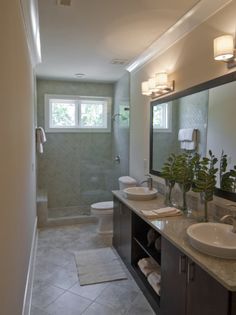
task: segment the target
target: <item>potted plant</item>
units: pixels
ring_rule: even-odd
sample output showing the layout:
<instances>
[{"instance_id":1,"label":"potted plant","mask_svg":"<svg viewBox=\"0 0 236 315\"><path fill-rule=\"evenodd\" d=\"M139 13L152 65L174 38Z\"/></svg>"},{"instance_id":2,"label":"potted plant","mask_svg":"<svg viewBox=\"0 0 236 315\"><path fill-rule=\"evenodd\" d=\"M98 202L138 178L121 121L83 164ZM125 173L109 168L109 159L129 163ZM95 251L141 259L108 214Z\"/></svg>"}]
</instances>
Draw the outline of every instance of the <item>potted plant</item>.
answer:
<instances>
[{"instance_id":1,"label":"potted plant","mask_svg":"<svg viewBox=\"0 0 236 315\"><path fill-rule=\"evenodd\" d=\"M186 196L187 192L191 189L194 177L194 172L196 168L196 163L198 163L200 158L199 154L195 153L194 155L186 153L182 153L184 154L179 155L176 157L176 161L174 167L174 176L177 183L178 183L182 193L182 205L181 209L185 212L186 212L188 208L187 205Z\"/></svg>"},{"instance_id":2,"label":"potted plant","mask_svg":"<svg viewBox=\"0 0 236 315\"><path fill-rule=\"evenodd\" d=\"M193 191L198 192L200 193L204 203L204 216L203 221L207 222L208 220L208 202L213 200L213 197L216 184L216 174L218 170L215 166L218 160L212 153L210 149L209 154L209 158L204 156L201 160L196 163L195 169L195 173L193 183Z\"/></svg>"},{"instance_id":3,"label":"potted plant","mask_svg":"<svg viewBox=\"0 0 236 315\"><path fill-rule=\"evenodd\" d=\"M173 188L176 182L175 179L174 169L176 161L176 156L175 154L171 154L168 158L166 162L164 163L162 168L161 175L165 180L166 188L167 188L165 200L165 204L170 206L172 203L171 196Z\"/></svg>"}]
</instances>

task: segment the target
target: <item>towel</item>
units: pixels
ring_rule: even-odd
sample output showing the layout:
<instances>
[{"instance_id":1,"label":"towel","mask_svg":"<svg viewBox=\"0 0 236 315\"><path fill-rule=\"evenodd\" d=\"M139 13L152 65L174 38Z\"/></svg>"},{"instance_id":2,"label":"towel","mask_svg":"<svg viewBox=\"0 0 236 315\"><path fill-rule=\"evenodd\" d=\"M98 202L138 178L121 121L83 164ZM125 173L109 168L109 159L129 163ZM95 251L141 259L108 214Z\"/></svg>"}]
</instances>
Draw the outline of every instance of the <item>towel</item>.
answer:
<instances>
[{"instance_id":1,"label":"towel","mask_svg":"<svg viewBox=\"0 0 236 315\"><path fill-rule=\"evenodd\" d=\"M36 147L38 152L42 154L43 152L43 145L46 141L46 136L43 128L42 127L38 127L37 129L36 127Z\"/></svg>"},{"instance_id":2,"label":"towel","mask_svg":"<svg viewBox=\"0 0 236 315\"><path fill-rule=\"evenodd\" d=\"M146 218L151 219L155 219L162 218L166 217L175 216L181 215L181 211L180 210L173 207L165 207L167 208L163 208L154 210L140 210L140 211Z\"/></svg>"},{"instance_id":3,"label":"towel","mask_svg":"<svg viewBox=\"0 0 236 315\"><path fill-rule=\"evenodd\" d=\"M143 274L147 277L148 275L154 271L156 271L160 273L160 267L158 263L156 263L151 257L149 258L143 258L138 261L138 265Z\"/></svg>"},{"instance_id":4,"label":"towel","mask_svg":"<svg viewBox=\"0 0 236 315\"><path fill-rule=\"evenodd\" d=\"M190 150L188 151L192 150L191 151L196 149L196 142L194 141L181 141L180 145L181 149L186 150Z\"/></svg>"},{"instance_id":5,"label":"towel","mask_svg":"<svg viewBox=\"0 0 236 315\"><path fill-rule=\"evenodd\" d=\"M197 129L190 128L188 129L180 129L178 135L178 140L181 141L194 141L195 134L195 130Z\"/></svg>"},{"instance_id":6,"label":"towel","mask_svg":"<svg viewBox=\"0 0 236 315\"><path fill-rule=\"evenodd\" d=\"M159 271L160 270L157 270L153 271L153 272L149 274L147 278L149 283L153 286L155 286L159 284L160 284L161 280L161 275Z\"/></svg>"}]
</instances>

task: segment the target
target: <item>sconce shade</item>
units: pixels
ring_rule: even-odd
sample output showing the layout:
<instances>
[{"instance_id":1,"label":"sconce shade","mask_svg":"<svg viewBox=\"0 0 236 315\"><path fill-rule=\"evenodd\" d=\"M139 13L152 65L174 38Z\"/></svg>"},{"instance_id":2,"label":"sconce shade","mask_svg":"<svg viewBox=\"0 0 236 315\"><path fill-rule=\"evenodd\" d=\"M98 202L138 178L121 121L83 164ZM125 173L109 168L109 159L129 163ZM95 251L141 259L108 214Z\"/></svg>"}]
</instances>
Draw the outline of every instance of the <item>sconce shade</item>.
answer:
<instances>
[{"instance_id":1,"label":"sconce shade","mask_svg":"<svg viewBox=\"0 0 236 315\"><path fill-rule=\"evenodd\" d=\"M155 84L155 79L156 78L153 77L149 78L148 83L148 87L150 92L155 92L156 87Z\"/></svg>"},{"instance_id":2,"label":"sconce shade","mask_svg":"<svg viewBox=\"0 0 236 315\"><path fill-rule=\"evenodd\" d=\"M155 85L157 89L163 89L167 87L168 87L168 76L166 72L162 72L160 73L156 73L155 76Z\"/></svg>"},{"instance_id":3,"label":"sconce shade","mask_svg":"<svg viewBox=\"0 0 236 315\"><path fill-rule=\"evenodd\" d=\"M234 43L233 36L231 35L224 35L214 39L214 58L215 60L226 61L234 57Z\"/></svg>"},{"instance_id":4,"label":"sconce shade","mask_svg":"<svg viewBox=\"0 0 236 315\"><path fill-rule=\"evenodd\" d=\"M151 91L149 89L149 82L147 81L143 81L141 87L142 91L142 95L147 95L147 96L151 95Z\"/></svg>"}]
</instances>

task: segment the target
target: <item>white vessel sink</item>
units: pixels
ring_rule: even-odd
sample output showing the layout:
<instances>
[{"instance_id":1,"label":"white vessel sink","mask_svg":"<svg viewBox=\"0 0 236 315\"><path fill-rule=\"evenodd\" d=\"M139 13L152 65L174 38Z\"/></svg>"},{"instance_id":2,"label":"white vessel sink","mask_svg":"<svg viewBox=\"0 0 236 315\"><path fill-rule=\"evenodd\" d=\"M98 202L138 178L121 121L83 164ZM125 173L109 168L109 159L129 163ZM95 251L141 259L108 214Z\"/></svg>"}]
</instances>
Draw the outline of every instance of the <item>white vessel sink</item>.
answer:
<instances>
[{"instance_id":1,"label":"white vessel sink","mask_svg":"<svg viewBox=\"0 0 236 315\"><path fill-rule=\"evenodd\" d=\"M191 245L198 250L206 254L217 257L231 259L236 259L236 233L232 232L233 227L231 225L220 223L198 223L192 225L188 227L187 232L188 237Z\"/></svg>"},{"instance_id":2,"label":"white vessel sink","mask_svg":"<svg viewBox=\"0 0 236 315\"><path fill-rule=\"evenodd\" d=\"M157 190L154 188L151 190L150 191L148 187L128 187L130 188L126 188L123 190L127 199L136 200L141 200L139 201L146 200L150 200L155 198L157 194Z\"/></svg>"}]
</instances>

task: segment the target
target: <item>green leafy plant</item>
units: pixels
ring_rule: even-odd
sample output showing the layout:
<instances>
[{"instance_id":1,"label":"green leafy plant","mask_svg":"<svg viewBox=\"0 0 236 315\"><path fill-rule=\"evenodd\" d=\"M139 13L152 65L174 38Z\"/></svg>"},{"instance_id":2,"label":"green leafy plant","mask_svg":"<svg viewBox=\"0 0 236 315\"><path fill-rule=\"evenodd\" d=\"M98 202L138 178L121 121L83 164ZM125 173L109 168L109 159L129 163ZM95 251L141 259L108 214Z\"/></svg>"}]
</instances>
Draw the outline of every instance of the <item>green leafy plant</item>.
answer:
<instances>
[{"instance_id":1,"label":"green leafy plant","mask_svg":"<svg viewBox=\"0 0 236 315\"><path fill-rule=\"evenodd\" d=\"M221 189L226 191L235 192L236 184L236 166L233 167L235 168L228 171L227 172L228 161L227 154L224 154L224 151L222 150L220 161L219 178L220 176L220 187Z\"/></svg>"},{"instance_id":2,"label":"green leafy plant","mask_svg":"<svg viewBox=\"0 0 236 315\"><path fill-rule=\"evenodd\" d=\"M183 198L182 210L185 211L187 210L186 193L191 189L194 177L194 173L196 168L196 164L199 163L200 156L196 152L194 155L185 153L182 154L177 156L173 171L175 180L179 185L182 192Z\"/></svg>"},{"instance_id":3,"label":"green leafy plant","mask_svg":"<svg viewBox=\"0 0 236 315\"><path fill-rule=\"evenodd\" d=\"M193 191L198 192L200 193L204 203L204 221L208 221L208 202L214 199L213 198L213 197L216 184L216 174L218 170L215 166L218 160L212 153L211 149L209 152L209 159L208 157L204 157L196 163L196 167L195 172L193 183Z\"/></svg>"},{"instance_id":4,"label":"green leafy plant","mask_svg":"<svg viewBox=\"0 0 236 315\"><path fill-rule=\"evenodd\" d=\"M168 188L168 193L166 194L166 198L165 203L168 205L172 205L171 196L173 188L176 182L175 177L174 171L176 160L176 156L175 154L171 154L163 165L161 173L161 176L165 179L166 185Z\"/></svg>"}]
</instances>

